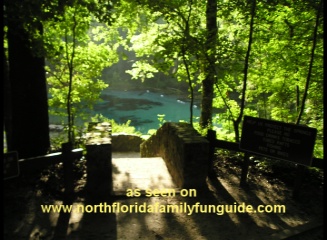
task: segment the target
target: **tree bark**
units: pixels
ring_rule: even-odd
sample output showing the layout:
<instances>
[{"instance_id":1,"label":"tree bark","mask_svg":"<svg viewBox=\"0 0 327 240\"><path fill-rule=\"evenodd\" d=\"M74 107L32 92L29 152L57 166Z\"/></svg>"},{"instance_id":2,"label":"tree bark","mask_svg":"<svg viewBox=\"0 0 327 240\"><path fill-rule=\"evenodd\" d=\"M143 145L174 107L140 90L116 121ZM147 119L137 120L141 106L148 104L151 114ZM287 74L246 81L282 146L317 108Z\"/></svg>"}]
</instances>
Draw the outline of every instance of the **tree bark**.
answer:
<instances>
[{"instance_id":1,"label":"tree bark","mask_svg":"<svg viewBox=\"0 0 327 240\"><path fill-rule=\"evenodd\" d=\"M202 104L201 111L200 124L201 128L211 127L212 123L212 108L214 93L215 73L216 51L216 44L218 32L217 23L217 0L207 0L206 17L207 38L206 43L206 55L207 55L206 59L205 68L206 76L202 83Z\"/></svg>"},{"instance_id":2,"label":"tree bark","mask_svg":"<svg viewBox=\"0 0 327 240\"><path fill-rule=\"evenodd\" d=\"M3 74L4 80L4 92L3 90L4 96L4 112L3 116L4 122L4 129L6 133L6 139L7 149L11 149L12 139L12 134L11 129L12 129L11 125L12 121L11 116L11 99L10 101L11 91L9 79L9 73L8 62L5 53L5 48L2 49L3 60L4 76ZM3 33L4 39L5 37Z\"/></svg>"},{"instance_id":3,"label":"tree bark","mask_svg":"<svg viewBox=\"0 0 327 240\"><path fill-rule=\"evenodd\" d=\"M251 18L249 36L247 53L246 54L245 60L243 74L244 72L243 81L243 86L241 104L240 109L240 113L237 119L233 122L235 133L235 142L239 142L240 137L239 130L239 125L243 117L243 114L245 106L245 99L247 84L248 69L252 43L253 38L254 26L254 19L256 11L256 0L253 0L251 11Z\"/></svg>"},{"instance_id":4,"label":"tree bark","mask_svg":"<svg viewBox=\"0 0 327 240\"><path fill-rule=\"evenodd\" d=\"M46 154L50 147L49 132L49 124L46 80L44 67L45 63L44 58L35 56L32 51L29 43L30 35L23 29L22 22L11 20L16 18L11 15L8 19L9 74L9 81L11 89L9 103L11 102L10 108L11 112L11 127L12 137L8 146L8 151L18 151L19 158L26 158ZM9 10L12 13L14 9ZM15 5L10 5L11 7Z\"/></svg>"},{"instance_id":5,"label":"tree bark","mask_svg":"<svg viewBox=\"0 0 327 240\"><path fill-rule=\"evenodd\" d=\"M309 87L310 83L311 75L313 64L315 51L317 40L317 35L319 23L320 15L321 10L323 5L323 1L321 0L320 3L320 4L317 10L316 20L314 30L313 36L313 40L311 52L309 67L304 91L301 104L300 109L296 122L296 124L299 124L305 108L305 104L307 97Z\"/></svg>"}]
</instances>

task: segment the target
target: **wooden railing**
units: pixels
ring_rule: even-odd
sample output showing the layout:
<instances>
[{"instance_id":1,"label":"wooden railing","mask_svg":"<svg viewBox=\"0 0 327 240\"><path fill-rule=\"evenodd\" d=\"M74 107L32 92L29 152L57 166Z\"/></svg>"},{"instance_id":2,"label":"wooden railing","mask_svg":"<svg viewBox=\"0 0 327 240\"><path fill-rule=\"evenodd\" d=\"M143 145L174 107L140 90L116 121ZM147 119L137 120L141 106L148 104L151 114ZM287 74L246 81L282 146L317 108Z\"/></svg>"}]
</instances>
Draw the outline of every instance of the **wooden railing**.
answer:
<instances>
[{"instance_id":1,"label":"wooden railing","mask_svg":"<svg viewBox=\"0 0 327 240\"><path fill-rule=\"evenodd\" d=\"M74 160L81 159L83 155L83 148L72 149L72 143L63 143L62 146L62 152L58 152L40 156L30 158L22 159L17 159L17 153L10 156L16 156L16 159L11 159L11 162L7 162L8 166L9 172L5 173L5 180L13 179L22 175L26 175L38 173L44 169L48 166L52 164L63 163L64 176L63 174L65 188L64 197L65 200L71 202L74 196L73 162ZM10 174L14 174L11 177Z\"/></svg>"},{"instance_id":2,"label":"wooden railing","mask_svg":"<svg viewBox=\"0 0 327 240\"><path fill-rule=\"evenodd\" d=\"M251 155L255 155L255 154L247 152L239 148L239 143L234 142L230 142L222 140L216 139L216 132L212 130L208 130L207 137L207 139L210 143L210 153L209 176L212 175L213 171L213 164L214 156L216 149L224 149L237 152L241 152L244 153L244 157L242 166L242 170L240 180L240 186L243 187L247 185L247 178L249 166L249 158ZM303 175L303 168L306 168L306 166L298 165L297 168L297 176L295 180L294 189L293 195L298 195L297 191L299 190L302 183ZM324 169L324 164L323 160L324 159L312 157L312 163L310 167L316 167L314 168Z\"/></svg>"},{"instance_id":3,"label":"wooden railing","mask_svg":"<svg viewBox=\"0 0 327 240\"><path fill-rule=\"evenodd\" d=\"M81 148L77 148L79 149L74 149L69 152L69 150L67 150L68 152L63 151L35 157L23 159L18 160L20 172L25 173L32 173L37 172L52 164L58 164L56 163L64 162L64 158L65 160L67 154L72 157L70 158L76 159L81 158L83 155L83 149Z\"/></svg>"}]
</instances>

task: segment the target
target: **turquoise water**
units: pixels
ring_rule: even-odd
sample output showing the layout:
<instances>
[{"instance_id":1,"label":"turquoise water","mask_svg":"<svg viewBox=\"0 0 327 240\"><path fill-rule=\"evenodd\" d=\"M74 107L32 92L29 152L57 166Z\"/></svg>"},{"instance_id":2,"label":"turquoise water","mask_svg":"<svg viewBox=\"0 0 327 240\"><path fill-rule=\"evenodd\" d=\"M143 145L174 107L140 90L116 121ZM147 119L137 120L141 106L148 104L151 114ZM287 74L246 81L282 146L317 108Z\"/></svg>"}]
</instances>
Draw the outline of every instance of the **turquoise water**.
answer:
<instances>
[{"instance_id":1,"label":"turquoise water","mask_svg":"<svg viewBox=\"0 0 327 240\"><path fill-rule=\"evenodd\" d=\"M165 114L164 119L165 121L176 122L183 120L189 122L190 116L190 104L189 100L183 100L177 96L173 95L166 95L159 93L152 92L148 90L140 91L124 91L112 90L108 89L104 90L101 96L102 100L94 106L94 110L90 111L90 115L101 114L109 119L113 119L118 123L126 123L127 120L132 120L130 125L135 127L137 131L146 134L149 129L157 129L159 126L158 114ZM200 107L195 103L193 107L193 117L200 117ZM49 118L51 123L51 119L55 118Z\"/></svg>"}]
</instances>

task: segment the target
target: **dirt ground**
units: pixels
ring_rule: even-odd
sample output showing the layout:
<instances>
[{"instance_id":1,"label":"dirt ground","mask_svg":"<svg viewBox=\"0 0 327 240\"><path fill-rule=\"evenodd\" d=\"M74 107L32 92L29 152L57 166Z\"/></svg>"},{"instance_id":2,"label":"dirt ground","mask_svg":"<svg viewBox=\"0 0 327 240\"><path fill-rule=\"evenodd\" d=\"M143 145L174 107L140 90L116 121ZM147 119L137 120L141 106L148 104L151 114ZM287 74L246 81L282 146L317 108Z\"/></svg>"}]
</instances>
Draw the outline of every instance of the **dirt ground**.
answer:
<instances>
[{"instance_id":1,"label":"dirt ground","mask_svg":"<svg viewBox=\"0 0 327 240\"><path fill-rule=\"evenodd\" d=\"M293 170L286 167L274 168L258 161L252 160L246 188L239 188L241 168L241 160L236 156L216 158L214 166L216 176L208 179L206 188L198 189L196 197L183 197L179 196L126 198L126 196L117 196L110 201L125 204L140 204L144 203L153 204L157 203L164 205L186 203L191 205L199 202L205 205L233 205L243 203L254 206L263 205L285 205L286 213L227 213L220 215L213 213L195 213L191 215L184 213L84 213L65 214L51 213L42 213L40 204L63 204L61 183L47 177L47 182L38 176L23 176L18 179L4 182L4 239L8 240L23 239L69 239L73 240L86 239L92 240L111 239L149 239L158 240L163 239L190 240L231 240L238 239L242 240L283 239L323 239L322 225L323 221L323 172L314 171L307 174L298 200L292 199L292 188ZM87 205L87 199L83 191L85 183L85 176L82 171L75 188L76 194L73 205ZM46 173L54 178L60 178L60 172L54 168ZM298 237L293 235L308 229L314 229Z\"/></svg>"}]
</instances>

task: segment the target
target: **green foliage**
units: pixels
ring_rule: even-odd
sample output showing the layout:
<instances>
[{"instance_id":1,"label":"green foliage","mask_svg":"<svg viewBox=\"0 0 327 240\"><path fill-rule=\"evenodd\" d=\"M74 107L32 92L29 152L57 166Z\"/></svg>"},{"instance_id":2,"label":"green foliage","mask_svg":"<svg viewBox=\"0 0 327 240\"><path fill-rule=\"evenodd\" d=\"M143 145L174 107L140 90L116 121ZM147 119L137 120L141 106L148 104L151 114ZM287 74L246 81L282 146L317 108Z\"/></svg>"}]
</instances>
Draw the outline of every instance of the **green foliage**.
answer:
<instances>
[{"instance_id":1,"label":"green foliage","mask_svg":"<svg viewBox=\"0 0 327 240\"><path fill-rule=\"evenodd\" d=\"M121 124L117 123L113 119L109 119L100 114L96 114L95 116L91 117L90 116L90 121L93 122L107 122L111 124L112 129L112 133L120 133L133 134L141 136L142 134L135 129L135 127L131 126L131 120L129 120L125 123ZM67 128L63 128L65 129L61 132L57 132L50 134L51 146L51 151L53 152L57 152L61 151L61 148L62 144L68 141L66 131L67 133ZM76 145L75 147L85 148L84 142L85 140L85 135L87 132L88 124L90 123L86 122L85 121L84 126L75 126L76 132Z\"/></svg>"},{"instance_id":2,"label":"green foliage","mask_svg":"<svg viewBox=\"0 0 327 240\"><path fill-rule=\"evenodd\" d=\"M165 114L157 114L158 119L159 123L159 128L167 121L163 118L165 118ZM148 131L148 135L152 135L156 133L157 129L149 129Z\"/></svg>"},{"instance_id":3,"label":"green foliage","mask_svg":"<svg viewBox=\"0 0 327 240\"><path fill-rule=\"evenodd\" d=\"M44 195L55 197L61 199L64 195L65 184L64 179L64 167L62 162L57 164L53 164L49 166L41 172L40 176L40 180L37 186L38 190ZM83 190L84 184L81 187L81 181L85 181L87 169L86 161L85 157L80 158L82 159L77 159L73 161L72 165L73 165L72 179L73 179L74 192L77 196Z\"/></svg>"},{"instance_id":4,"label":"green foliage","mask_svg":"<svg viewBox=\"0 0 327 240\"><path fill-rule=\"evenodd\" d=\"M178 1L170 2L163 1L157 2L141 1L139 6L135 8L134 14L134 22L139 23L139 27L129 31L128 37L130 40L129 50L134 51L138 59L133 65L131 70L127 71L132 77L143 81L147 78L153 78L154 74L159 71L169 75L175 78L179 81L187 81L187 75L183 61L183 57L186 57L187 61L192 77L196 78L199 74L199 62L193 60L198 56L203 55L203 47L199 46L204 36L205 21L203 11L205 4L196 3L193 5L189 2ZM126 1L125 5L133 6L133 2ZM196 35L199 39L187 35L192 33ZM146 19L146 25L142 25L145 19ZM182 54L182 48L187 51ZM197 12L197 14L189 14ZM135 11L138 11L137 15Z\"/></svg>"},{"instance_id":5,"label":"green foliage","mask_svg":"<svg viewBox=\"0 0 327 240\"><path fill-rule=\"evenodd\" d=\"M88 10L87 6L83 5L77 5L73 6L66 6L62 15L57 17L57 21L48 21L44 23L44 44L46 52L47 62L47 78L50 97L49 104L52 108L51 115L68 116L67 122L69 139L76 134L70 135L76 130L75 123L75 117L86 120L89 113L84 109L92 109L95 102L99 99L101 91L108 86L104 81L100 79L103 69L111 65L118 60L118 56L116 52L118 45L118 34L106 25L97 23Z\"/></svg>"},{"instance_id":6,"label":"green foliage","mask_svg":"<svg viewBox=\"0 0 327 240\"><path fill-rule=\"evenodd\" d=\"M159 123L159 127L160 127L167 121L163 118L165 118L165 114L157 114Z\"/></svg>"},{"instance_id":7,"label":"green foliage","mask_svg":"<svg viewBox=\"0 0 327 240\"><path fill-rule=\"evenodd\" d=\"M140 132L136 131L135 127L129 125L131 124L131 120L129 120L125 123L121 124L117 123L112 119L110 119L105 117L101 114L94 115L96 116L91 117L91 121L94 122L107 122L111 124L112 129L112 133L124 133L131 134L142 135Z\"/></svg>"},{"instance_id":8,"label":"green foliage","mask_svg":"<svg viewBox=\"0 0 327 240\"><path fill-rule=\"evenodd\" d=\"M204 136L208 136L207 135L208 128L202 128L200 125L199 121L195 122L193 122L193 127L200 135L206 137Z\"/></svg>"},{"instance_id":9,"label":"green foliage","mask_svg":"<svg viewBox=\"0 0 327 240\"><path fill-rule=\"evenodd\" d=\"M51 147L50 152L61 152L62 146L62 144L67 142L67 136L66 131L61 131L63 132L55 133L50 133L50 140L51 144L50 149Z\"/></svg>"},{"instance_id":10,"label":"green foliage","mask_svg":"<svg viewBox=\"0 0 327 240\"><path fill-rule=\"evenodd\" d=\"M155 129L149 129L147 133L148 135L152 135L156 133L157 130Z\"/></svg>"},{"instance_id":11,"label":"green foliage","mask_svg":"<svg viewBox=\"0 0 327 240\"><path fill-rule=\"evenodd\" d=\"M258 1L254 22L254 30L252 48L249 61L248 78L244 114L252 116L294 123L297 117L308 71L316 13L319 9L318 1L304 2L287 1L282 3L263 3ZM182 61L182 49L186 50L183 55L187 61L192 76L195 80L193 84L199 85L205 79L203 60L206 56L205 50L205 2L191 1L166 1L152 2L144 0L138 3L143 7L136 19L140 26L129 32L131 43L131 48L140 59L133 64L133 69L129 71L135 78L139 77L144 78L153 76L146 74L157 71L162 71L172 75L180 81L186 81L186 69ZM219 111L214 119L215 124L221 126L218 132L225 139L229 139L235 129L233 123L240 111L240 102L243 88L242 83L245 55L247 48L251 4L244 4L239 1L220 1L218 11L219 35L218 33L216 52L217 56L216 71L217 80L213 105ZM318 28L318 36L312 73L305 113L302 118L302 122L307 125L318 129L318 133L314 155L322 157L322 126L323 100L322 96L323 70L322 62L323 50L322 23ZM125 4L131 6L132 2L126 0ZM145 27L142 20L147 19Z\"/></svg>"},{"instance_id":12,"label":"green foliage","mask_svg":"<svg viewBox=\"0 0 327 240\"><path fill-rule=\"evenodd\" d=\"M49 101L56 114L65 116L69 78L68 70L70 57L74 56L73 60L72 115L86 119L88 114L84 109L92 109L94 101L98 99L101 91L109 83L116 86L125 84L130 78L142 81L144 85L161 89L166 86L175 87L174 82L186 83L189 79L193 88L203 92L202 83L206 77L206 61L209 54L216 54L215 73L216 79L213 106L216 110L213 116L213 125L221 139L231 139L235 130L233 123L241 111L241 104L243 85L244 60L247 48L251 6L250 2L234 1L218 1L218 14L217 21L219 28L215 49L206 51L206 1L153 1L143 0L137 1L125 0L119 1L119 5L106 4L80 0L68 2L84 4L75 4L73 8L69 4L60 6L53 2L45 4L48 14L41 18L46 20L44 24L44 45L47 53L49 90L51 97ZM313 34L317 12L323 10L319 5L319 1L293 1L287 0L282 2L257 2L254 24L253 40L249 62L244 114L252 116L292 123L296 121L305 89L313 41ZM300 123L318 129L314 155L323 158L323 20L321 16L319 23L313 66L304 112ZM106 15L111 27L99 23L94 19L104 19ZM33 28L33 17L26 18L26 28ZM112 65L119 60L127 64L122 67ZM72 36L75 25L76 39ZM198 123L194 123L195 128L199 129ZM48 16L54 14L55 20ZM130 123L126 123L126 127L130 127ZM164 122L159 119L159 125ZM89 15L92 8L93 15ZM207 130L203 129L202 134Z\"/></svg>"}]
</instances>

